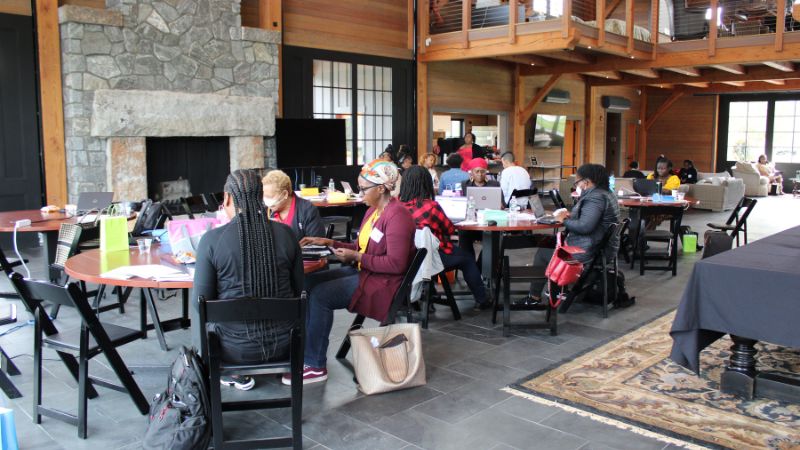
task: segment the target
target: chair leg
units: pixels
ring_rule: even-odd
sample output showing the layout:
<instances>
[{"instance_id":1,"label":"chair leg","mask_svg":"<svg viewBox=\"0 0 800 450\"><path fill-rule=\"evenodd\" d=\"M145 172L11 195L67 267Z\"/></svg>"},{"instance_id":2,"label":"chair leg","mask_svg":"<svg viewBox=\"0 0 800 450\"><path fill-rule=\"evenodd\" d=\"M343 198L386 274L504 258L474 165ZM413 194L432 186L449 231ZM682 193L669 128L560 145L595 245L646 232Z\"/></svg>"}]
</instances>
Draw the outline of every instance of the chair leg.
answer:
<instances>
[{"instance_id":1,"label":"chair leg","mask_svg":"<svg viewBox=\"0 0 800 450\"><path fill-rule=\"evenodd\" d=\"M81 354L79 357L79 375L78 386L79 390L78 395L79 399L78 412L78 437L82 439L87 439L87 419L88 398L86 390L86 386L88 381L88 367L89 361L84 353L86 349L82 349Z\"/></svg>"},{"instance_id":2,"label":"chair leg","mask_svg":"<svg viewBox=\"0 0 800 450\"><path fill-rule=\"evenodd\" d=\"M302 435L302 411L303 389L302 375L303 373L303 361L301 356L303 353L303 340L300 333L292 333L292 347L293 347L291 364L292 368L291 381L291 393L292 397L291 401L292 415L292 440L293 448L297 450L302 449L303 442Z\"/></svg>"},{"instance_id":3,"label":"chair leg","mask_svg":"<svg viewBox=\"0 0 800 450\"><path fill-rule=\"evenodd\" d=\"M421 308L421 326L424 330L428 328L429 314L429 309L431 302L432 295L435 288L435 284L437 277L435 276L429 281L425 283L423 296L420 300Z\"/></svg>"},{"instance_id":4,"label":"chair leg","mask_svg":"<svg viewBox=\"0 0 800 450\"><path fill-rule=\"evenodd\" d=\"M503 336L505 337L509 336L510 332L510 290L509 257L505 256L504 259L504 269L502 274L503 282L503 301L504 305L503 314Z\"/></svg>"},{"instance_id":5,"label":"chair leg","mask_svg":"<svg viewBox=\"0 0 800 450\"><path fill-rule=\"evenodd\" d=\"M336 359L345 359L348 353L351 346L350 343L349 335L346 335L339 349L336 354ZM354 329L358 326L362 325L365 319L365 317L361 315L357 315L352 324L350 330Z\"/></svg>"},{"instance_id":6,"label":"chair leg","mask_svg":"<svg viewBox=\"0 0 800 450\"><path fill-rule=\"evenodd\" d=\"M550 335L555 337L558 333L558 308L548 307L551 312L550 316L548 320L550 324Z\"/></svg>"},{"instance_id":7,"label":"chair leg","mask_svg":"<svg viewBox=\"0 0 800 450\"><path fill-rule=\"evenodd\" d=\"M215 358L211 356L209 366L209 386L210 396L212 435L213 445L215 449L224 449L223 416L221 395L220 380L219 361ZM296 372L293 369L293 374Z\"/></svg>"},{"instance_id":8,"label":"chair leg","mask_svg":"<svg viewBox=\"0 0 800 450\"><path fill-rule=\"evenodd\" d=\"M461 316L460 311L455 300L448 279L447 281L446 275L439 274L439 279L441 280L445 295L446 300L452 312L454 320L460 320Z\"/></svg>"},{"instance_id":9,"label":"chair leg","mask_svg":"<svg viewBox=\"0 0 800 450\"><path fill-rule=\"evenodd\" d=\"M606 318L608 317L608 300L609 302L608 293L608 280L606 258L603 251L601 258L603 259L602 264L602 276L603 300L603 317Z\"/></svg>"},{"instance_id":10,"label":"chair leg","mask_svg":"<svg viewBox=\"0 0 800 450\"><path fill-rule=\"evenodd\" d=\"M42 346L41 331L37 325L35 332L34 339L33 362L34 367L33 374L34 389L33 390L33 421L36 425L41 423L41 416L39 409L41 405L42 389ZM36 314L44 314L44 312L37 311Z\"/></svg>"}]
</instances>

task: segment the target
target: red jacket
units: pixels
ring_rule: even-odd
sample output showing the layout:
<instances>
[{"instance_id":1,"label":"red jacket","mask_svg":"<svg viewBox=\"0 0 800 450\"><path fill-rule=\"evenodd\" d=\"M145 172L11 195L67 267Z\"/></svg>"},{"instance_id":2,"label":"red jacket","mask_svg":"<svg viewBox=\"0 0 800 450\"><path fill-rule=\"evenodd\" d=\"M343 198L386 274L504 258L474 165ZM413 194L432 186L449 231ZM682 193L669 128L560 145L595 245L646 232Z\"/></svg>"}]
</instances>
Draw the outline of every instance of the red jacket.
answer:
<instances>
[{"instance_id":1,"label":"red jacket","mask_svg":"<svg viewBox=\"0 0 800 450\"><path fill-rule=\"evenodd\" d=\"M392 198L375 224L372 230L379 230L383 235L379 242L371 238L366 250L362 257L359 275L359 284L352 297L348 310L382 322L387 316L391 302L398 289L416 251L414 243L415 225L410 212L396 198ZM358 250L358 243L335 242L334 247ZM364 216L365 222L375 210L371 207Z\"/></svg>"}]
</instances>

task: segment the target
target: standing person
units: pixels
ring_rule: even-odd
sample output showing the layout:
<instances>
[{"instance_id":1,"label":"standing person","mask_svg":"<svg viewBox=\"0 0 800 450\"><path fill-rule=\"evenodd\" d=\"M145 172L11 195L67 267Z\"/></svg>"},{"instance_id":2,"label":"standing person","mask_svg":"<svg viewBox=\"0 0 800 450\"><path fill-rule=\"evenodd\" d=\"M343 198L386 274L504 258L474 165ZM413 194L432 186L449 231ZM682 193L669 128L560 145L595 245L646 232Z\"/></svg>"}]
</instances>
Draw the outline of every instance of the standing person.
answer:
<instances>
[{"instance_id":1,"label":"standing person","mask_svg":"<svg viewBox=\"0 0 800 450\"><path fill-rule=\"evenodd\" d=\"M432 179L435 191L438 192L439 188L439 177L438 173L435 168L435 165L437 160L437 156L432 153L428 153L423 156L421 161L421 165L427 169Z\"/></svg>"},{"instance_id":2,"label":"standing person","mask_svg":"<svg viewBox=\"0 0 800 450\"><path fill-rule=\"evenodd\" d=\"M678 175L681 183L684 184L695 184L698 180L698 176L697 171L694 166L693 161L687 159L683 161L683 166L680 170Z\"/></svg>"},{"instance_id":3,"label":"standing person","mask_svg":"<svg viewBox=\"0 0 800 450\"><path fill-rule=\"evenodd\" d=\"M673 165L671 161L665 158L660 157L656 164L655 172L647 177L648 180L655 180L662 183L662 193L666 194L670 194L671 190L678 189L681 183L679 177L673 174L672 171Z\"/></svg>"},{"instance_id":4,"label":"standing person","mask_svg":"<svg viewBox=\"0 0 800 450\"><path fill-rule=\"evenodd\" d=\"M201 296L207 300L271 297L276 298L299 298L303 288L304 269L298 241L290 228L284 224L269 220L263 204L262 181L254 170L237 170L229 175L225 184L222 205L227 216L231 219L229 223L208 231L198 244L192 300L192 332L194 344L203 353L208 350L200 348L201 336L205 331L200 329L198 300ZM288 355L291 323L279 321L246 321L248 322L209 324L220 338L223 360L230 363L253 364L285 359ZM221 377L221 383L242 390L252 389L256 382L251 377L234 375Z\"/></svg>"},{"instance_id":5,"label":"standing person","mask_svg":"<svg viewBox=\"0 0 800 450\"><path fill-rule=\"evenodd\" d=\"M273 220L280 222L291 227L296 236L298 241L306 236L315 236L324 237L325 229L317 207L307 200L296 196L293 192L290 178L282 170L272 170L265 175L262 180L263 188L263 201L269 212L269 217Z\"/></svg>"},{"instance_id":6,"label":"standing person","mask_svg":"<svg viewBox=\"0 0 800 450\"><path fill-rule=\"evenodd\" d=\"M639 165L638 161L632 161L629 165L629 170L624 173L623 178L629 178L642 179L646 178L644 174L639 169Z\"/></svg>"},{"instance_id":7,"label":"standing person","mask_svg":"<svg viewBox=\"0 0 800 450\"><path fill-rule=\"evenodd\" d=\"M764 154L759 156L757 165L757 169L760 175L768 177L770 184L777 184L778 188L777 189L777 194L783 194L783 179L782 174L775 170L774 166L768 161L767 156Z\"/></svg>"},{"instance_id":8,"label":"standing person","mask_svg":"<svg viewBox=\"0 0 800 450\"><path fill-rule=\"evenodd\" d=\"M460 185L463 191L465 183L469 180L469 174L460 168L463 161L462 157L457 153L449 156L447 160L447 166L450 168L442 174L440 178L440 182L438 192L441 196L444 190L456 190L456 185Z\"/></svg>"},{"instance_id":9,"label":"standing person","mask_svg":"<svg viewBox=\"0 0 800 450\"><path fill-rule=\"evenodd\" d=\"M357 180L365 204L369 206L361 226L357 243L340 242L325 238L307 237L301 241L301 245L313 244L333 247L337 258L347 265L342 268L320 272L307 276L306 283L309 306L307 318L303 381L304 385L327 380L326 357L335 309L345 309L382 322L387 316L393 297L398 289L415 253L414 241L415 225L410 213L399 201L390 194L398 178L398 168L392 163L381 160L376 160L365 165ZM290 374L285 374L282 379L283 384L291 385Z\"/></svg>"},{"instance_id":10,"label":"standing person","mask_svg":"<svg viewBox=\"0 0 800 450\"><path fill-rule=\"evenodd\" d=\"M455 233L455 227L451 220L447 217L439 204L434 200L435 194L432 183L424 168L418 166L410 169L406 173L405 181L401 190L399 199L410 212L415 222L417 229L428 227L440 242L438 251L445 270L460 269L476 301L474 309L480 310L490 307L486 294L480 271L475 261L474 256L463 249L454 246L450 240L451 235Z\"/></svg>"},{"instance_id":11,"label":"standing person","mask_svg":"<svg viewBox=\"0 0 800 450\"><path fill-rule=\"evenodd\" d=\"M467 167L470 161L474 158L483 156L483 153L479 146L474 143L475 139L475 135L469 131L463 136L464 144L458 149L457 153L462 157L462 162L461 169L464 171L468 171Z\"/></svg>"},{"instance_id":12,"label":"standing person","mask_svg":"<svg viewBox=\"0 0 800 450\"><path fill-rule=\"evenodd\" d=\"M619 223L620 212L616 195L609 190L609 174L604 166L596 164L584 164L578 168L574 185L576 189L580 188L581 194L579 199L570 212L565 211L555 215L555 219L563 224L565 229L568 233L566 245L581 247L585 253L575 253L574 258L585 264L591 262L600 249L599 245L610 225ZM540 248L534 258L533 267L546 267L552 257L554 249ZM531 298L535 301L541 301L540 293L546 285L545 281L539 281L531 284ZM608 255L616 255L619 247L619 238L615 236L607 243Z\"/></svg>"},{"instance_id":13,"label":"standing person","mask_svg":"<svg viewBox=\"0 0 800 450\"><path fill-rule=\"evenodd\" d=\"M465 186L465 193L466 191L466 187L500 187L500 183L495 180L487 180L488 164L486 160L482 158L474 158L468 166L469 172L469 180Z\"/></svg>"},{"instance_id":14,"label":"standing person","mask_svg":"<svg viewBox=\"0 0 800 450\"><path fill-rule=\"evenodd\" d=\"M525 190L531 188L531 181L529 173L526 169L515 164L514 156L512 152L507 152L502 155L501 159L503 167L500 177L500 185L502 189L505 204L509 203L512 193L516 190ZM527 207L527 199L518 199L520 207Z\"/></svg>"}]
</instances>

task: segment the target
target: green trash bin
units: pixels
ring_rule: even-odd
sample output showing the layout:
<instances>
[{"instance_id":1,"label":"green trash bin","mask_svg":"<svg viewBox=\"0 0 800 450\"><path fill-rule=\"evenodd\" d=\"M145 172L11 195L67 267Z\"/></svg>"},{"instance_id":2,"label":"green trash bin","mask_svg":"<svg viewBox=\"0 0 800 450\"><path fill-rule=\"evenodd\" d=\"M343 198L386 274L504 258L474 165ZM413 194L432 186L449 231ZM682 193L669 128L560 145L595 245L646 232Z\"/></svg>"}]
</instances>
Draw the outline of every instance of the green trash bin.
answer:
<instances>
[{"instance_id":1,"label":"green trash bin","mask_svg":"<svg viewBox=\"0 0 800 450\"><path fill-rule=\"evenodd\" d=\"M682 239L683 249L683 253L697 253L697 241L698 237L697 234L684 234Z\"/></svg>"}]
</instances>

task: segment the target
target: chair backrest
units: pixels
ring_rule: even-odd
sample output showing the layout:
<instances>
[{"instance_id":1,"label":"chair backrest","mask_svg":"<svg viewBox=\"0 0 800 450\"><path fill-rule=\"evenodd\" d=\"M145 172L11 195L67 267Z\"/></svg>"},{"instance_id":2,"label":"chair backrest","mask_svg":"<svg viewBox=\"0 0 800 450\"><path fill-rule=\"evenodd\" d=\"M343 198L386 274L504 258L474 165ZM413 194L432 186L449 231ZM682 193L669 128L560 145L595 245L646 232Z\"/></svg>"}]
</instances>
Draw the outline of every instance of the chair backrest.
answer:
<instances>
[{"instance_id":1,"label":"chair backrest","mask_svg":"<svg viewBox=\"0 0 800 450\"><path fill-rule=\"evenodd\" d=\"M329 223L327 226L325 236L328 239L332 239L335 227L334 223Z\"/></svg>"},{"instance_id":2,"label":"chair backrest","mask_svg":"<svg viewBox=\"0 0 800 450\"><path fill-rule=\"evenodd\" d=\"M76 224L62 223L60 226L57 242L55 258L51 266L58 268L63 268L68 258L74 256L77 252L78 244L79 244L83 228Z\"/></svg>"},{"instance_id":3,"label":"chair backrest","mask_svg":"<svg viewBox=\"0 0 800 450\"><path fill-rule=\"evenodd\" d=\"M639 194L643 196L649 196L657 193L657 185L655 180L641 179L634 179L633 182L633 189Z\"/></svg>"},{"instance_id":4,"label":"chair backrest","mask_svg":"<svg viewBox=\"0 0 800 450\"><path fill-rule=\"evenodd\" d=\"M414 279L424 261L428 251L424 248L417 249L414 257L402 280L400 285L393 298L386 320L389 323L393 322L396 314L402 304L409 298Z\"/></svg>"},{"instance_id":5,"label":"chair backrest","mask_svg":"<svg viewBox=\"0 0 800 450\"><path fill-rule=\"evenodd\" d=\"M13 264L9 261L5 255L1 248L0 250L0 268L7 274L5 275L10 275L14 272L13 270L14 264Z\"/></svg>"},{"instance_id":6,"label":"chair backrest","mask_svg":"<svg viewBox=\"0 0 800 450\"><path fill-rule=\"evenodd\" d=\"M76 282L70 283L65 286L61 286L45 281L29 279L24 278L21 274L14 272L9 278L23 303L28 311L42 321L42 329L48 336L58 332L45 311L42 302L46 301L53 304L76 308L84 323L89 325L99 323L96 315L90 305L86 296Z\"/></svg>"},{"instance_id":7,"label":"chair backrest","mask_svg":"<svg viewBox=\"0 0 800 450\"><path fill-rule=\"evenodd\" d=\"M527 198L538 194L538 190L534 187L535 188L527 189L516 189L512 192L510 197L513 198Z\"/></svg>"},{"instance_id":8,"label":"chair backrest","mask_svg":"<svg viewBox=\"0 0 800 450\"><path fill-rule=\"evenodd\" d=\"M552 201L556 207L557 208L566 208L566 206L560 194L559 190L554 188L549 191L549 194Z\"/></svg>"},{"instance_id":9,"label":"chair backrest","mask_svg":"<svg viewBox=\"0 0 800 450\"><path fill-rule=\"evenodd\" d=\"M734 217L733 214L727 223L730 224L732 223L731 219L734 219L736 223L735 228L730 235L736 236L745 226L748 217L752 211L757 201L756 199L745 197L743 197L736 209L734 211L738 213L742 208L744 210L741 214Z\"/></svg>"},{"instance_id":10,"label":"chair backrest","mask_svg":"<svg viewBox=\"0 0 800 450\"><path fill-rule=\"evenodd\" d=\"M201 194L201 195L206 207L207 212L214 212L218 210L221 205L221 201L219 203L215 197L215 194L209 193Z\"/></svg>"},{"instance_id":11,"label":"chair backrest","mask_svg":"<svg viewBox=\"0 0 800 450\"><path fill-rule=\"evenodd\" d=\"M185 212L189 217L190 219L194 219L194 214L201 214L207 211L206 203L201 195L196 195L194 196L181 198L181 204Z\"/></svg>"},{"instance_id":12,"label":"chair backrest","mask_svg":"<svg viewBox=\"0 0 800 450\"><path fill-rule=\"evenodd\" d=\"M143 202L136 221L131 233L134 236L140 236L146 231L162 228L168 218L172 218L166 207L160 202L154 202L150 200L146 200Z\"/></svg>"}]
</instances>

